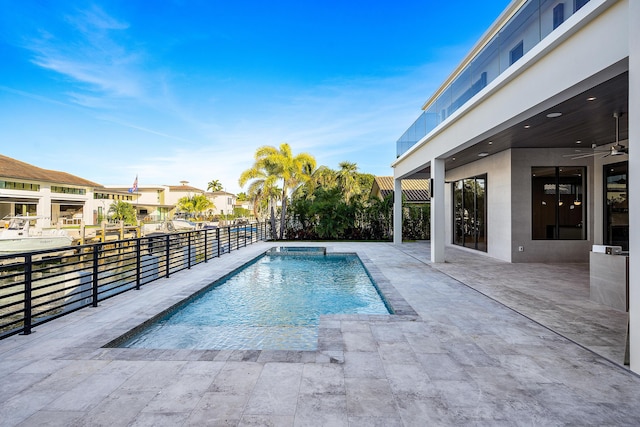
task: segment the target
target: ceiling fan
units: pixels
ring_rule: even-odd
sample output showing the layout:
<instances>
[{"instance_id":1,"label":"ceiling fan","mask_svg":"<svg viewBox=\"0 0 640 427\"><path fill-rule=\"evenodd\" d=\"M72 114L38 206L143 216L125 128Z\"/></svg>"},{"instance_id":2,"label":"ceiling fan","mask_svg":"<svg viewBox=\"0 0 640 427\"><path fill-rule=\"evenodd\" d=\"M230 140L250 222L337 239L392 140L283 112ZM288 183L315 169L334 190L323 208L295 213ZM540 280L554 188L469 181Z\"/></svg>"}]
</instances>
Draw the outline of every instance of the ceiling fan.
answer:
<instances>
[{"instance_id":1,"label":"ceiling fan","mask_svg":"<svg viewBox=\"0 0 640 427\"><path fill-rule=\"evenodd\" d=\"M597 146L594 142L591 147L593 151L589 153L580 153L581 150L576 150L578 153L564 156L562 157L570 157L573 159L577 159L595 156L602 155L602 158L610 156L616 156L628 153L628 148L625 146L619 143L619 120L621 113L615 112L612 114L616 121L616 135L615 144L607 149L598 150Z\"/></svg>"}]
</instances>

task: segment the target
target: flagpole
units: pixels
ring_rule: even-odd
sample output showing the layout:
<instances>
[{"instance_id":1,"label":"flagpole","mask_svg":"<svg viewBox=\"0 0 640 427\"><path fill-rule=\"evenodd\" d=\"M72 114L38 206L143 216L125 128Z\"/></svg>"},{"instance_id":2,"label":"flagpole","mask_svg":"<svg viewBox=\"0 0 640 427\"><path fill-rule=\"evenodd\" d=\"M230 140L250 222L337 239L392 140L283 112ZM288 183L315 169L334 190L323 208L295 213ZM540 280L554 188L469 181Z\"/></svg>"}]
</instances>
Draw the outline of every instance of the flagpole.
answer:
<instances>
[{"instance_id":1,"label":"flagpole","mask_svg":"<svg viewBox=\"0 0 640 427\"><path fill-rule=\"evenodd\" d=\"M136 220L138 220L137 215L140 209L139 208L139 197L140 191L139 193L138 176L138 172L136 175Z\"/></svg>"}]
</instances>

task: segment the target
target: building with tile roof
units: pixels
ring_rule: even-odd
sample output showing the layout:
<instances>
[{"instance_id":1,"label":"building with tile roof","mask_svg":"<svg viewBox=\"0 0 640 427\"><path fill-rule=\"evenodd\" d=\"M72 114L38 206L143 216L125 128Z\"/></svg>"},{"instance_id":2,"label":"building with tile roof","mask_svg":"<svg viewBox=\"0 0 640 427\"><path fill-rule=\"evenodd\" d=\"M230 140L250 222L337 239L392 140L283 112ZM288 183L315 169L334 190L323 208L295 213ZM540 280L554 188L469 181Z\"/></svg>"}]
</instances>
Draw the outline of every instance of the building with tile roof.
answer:
<instances>
[{"instance_id":1,"label":"building with tile roof","mask_svg":"<svg viewBox=\"0 0 640 427\"><path fill-rule=\"evenodd\" d=\"M224 191L209 193L195 187L189 186L185 180L179 185L138 185L137 177L134 185L104 185L64 172L44 169L0 154L0 220L7 216L27 214L41 216L37 225L44 228L60 225L97 225L102 220L107 218L110 206L117 201L131 203L136 209L138 219L149 221L161 221L172 218L177 212L176 206L180 198L200 194L205 195L217 206L207 214L212 215L221 213L232 214L236 199L235 195Z\"/></svg>"},{"instance_id":2,"label":"building with tile roof","mask_svg":"<svg viewBox=\"0 0 640 427\"><path fill-rule=\"evenodd\" d=\"M0 154L0 219L12 215L37 215L43 218L38 220L38 227L48 227L59 224L78 224L82 222L89 224L95 223L99 215L100 200L129 199L126 194L110 191L100 184L91 181L68 173L54 170L44 169Z\"/></svg>"},{"instance_id":3,"label":"building with tile roof","mask_svg":"<svg viewBox=\"0 0 640 427\"><path fill-rule=\"evenodd\" d=\"M426 179L406 179L402 181L402 190L404 201L405 203L416 204L425 204L430 202L429 181ZM370 195L382 199L394 193L394 182L392 176L379 176L374 178L374 180Z\"/></svg>"}]
</instances>

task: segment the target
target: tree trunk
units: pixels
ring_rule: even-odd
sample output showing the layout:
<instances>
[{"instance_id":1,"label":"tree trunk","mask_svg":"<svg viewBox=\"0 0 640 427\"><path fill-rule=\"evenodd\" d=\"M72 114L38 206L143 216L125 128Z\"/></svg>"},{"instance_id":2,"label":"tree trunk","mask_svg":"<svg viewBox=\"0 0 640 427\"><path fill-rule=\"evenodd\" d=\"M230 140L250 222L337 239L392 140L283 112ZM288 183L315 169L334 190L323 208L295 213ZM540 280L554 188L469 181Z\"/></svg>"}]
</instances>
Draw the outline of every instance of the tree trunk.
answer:
<instances>
[{"instance_id":1,"label":"tree trunk","mask_svg":"<svg viewBox=\"0 0 640 427\"><path fill-rule=\"evenodd\" d=\"M272 199L271 198L269 203L270 207L270 214L271 230L272 238L277 241L276 221L274 208L274 204Z\"/></svg>"},{"instance_id":2,"label":"tree trunk","mask_svg":"<svg viewBox=\"0 0 640 427\"><path fill-rule=\"evenodd\" d=\"M280 212L280 239L284 239L284 230L285 216L287 213L287 195L286 190L284 187L282 190L282 212Z\"/></svg>"}]
</instances>

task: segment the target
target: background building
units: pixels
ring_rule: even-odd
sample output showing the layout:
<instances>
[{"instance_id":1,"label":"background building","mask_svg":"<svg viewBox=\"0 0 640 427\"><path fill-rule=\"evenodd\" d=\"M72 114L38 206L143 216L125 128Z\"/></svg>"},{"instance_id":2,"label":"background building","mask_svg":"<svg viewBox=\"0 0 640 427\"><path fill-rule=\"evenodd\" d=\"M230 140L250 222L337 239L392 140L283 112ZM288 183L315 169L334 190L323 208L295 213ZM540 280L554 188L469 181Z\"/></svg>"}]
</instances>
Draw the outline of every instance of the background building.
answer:
<instances>
[{"instance_id":1,"label":"background building","mask_svg":"<svg viewBox=\"0 0 640 427\"><path fill-rule=\"evenodd\" d=\"M102 185L64 172L44 169L25 163L15 159L0 155L0 218L12 215L37 215L43 217L37 221L39 227L48 227L61 223L78 223L82 221L89 223L94 222L94 191L105 196L107 192Z\"/></svg>"}]
</instances>

